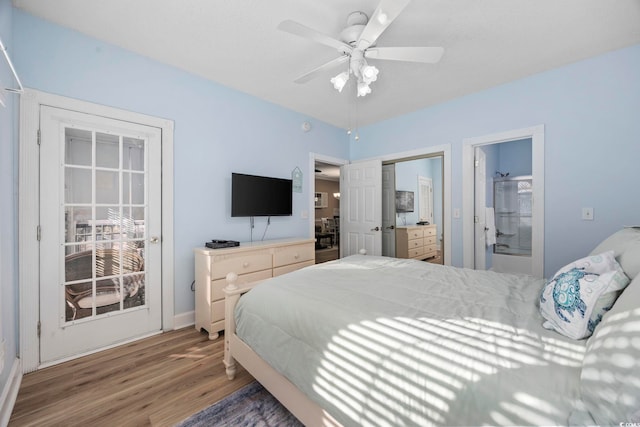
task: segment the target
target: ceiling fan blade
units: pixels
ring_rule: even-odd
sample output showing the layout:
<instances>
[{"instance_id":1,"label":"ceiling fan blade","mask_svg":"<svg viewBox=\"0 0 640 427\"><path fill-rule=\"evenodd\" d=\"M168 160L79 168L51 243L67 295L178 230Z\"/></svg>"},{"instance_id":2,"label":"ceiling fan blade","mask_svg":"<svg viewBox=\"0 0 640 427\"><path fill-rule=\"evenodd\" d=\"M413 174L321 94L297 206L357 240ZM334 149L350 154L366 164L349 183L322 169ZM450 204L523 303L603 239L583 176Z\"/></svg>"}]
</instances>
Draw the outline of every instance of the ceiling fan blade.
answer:
<instances>
[{"instance_id":1,"label":"ceiling fan blade","mask_svg":"<svg viewBox=\"0 0 640 427\"><path fill-rule=\"evenodd\" d=\"M357 41L356 47L361 50L364 50L374 44L378 38L385 30L398 16L409 3L412 0L381 0L378 6L369 20L365 28Z\"/></svg>"},{"instance_id":2,"label":"ceiling fan blade","mask_svg":"<svg viewBox=\"0 0 640 427\"><path fill-rule=\"evenodd\" d=\"M444 52L444 48L440 47L382 47L378 48L370 48L365 51L365 57L372 59L403 61L427 63L435 63L439 62Z\"/></svg>"},{"instance_id":3,"label":"ceiling fan blade","mask_svg":"<svg viewBox=\"0 0 640 427\"><path fill-rule=\"evenodd\" d=\"M320 66L300 76L293 81L296 83L305 83L310 80L318 76L321 72L329 69L346 62L350 57L346 55L343 55Z\"/></svg>"},{"instance_id":4,"label":"ceiling fan blade","mask_svg":"<svg viewBox=\"0 0 640 427\"><path fill-rule=\"evenodd\" d=\"M290 33L301 37L306 38L336 49L342 53L349 53L352 51L352 47L347 44L327 35L305 26L297 22L290 20L285 20L280 23L277 28L282 31Z\"/></svg>"}]
</instances>

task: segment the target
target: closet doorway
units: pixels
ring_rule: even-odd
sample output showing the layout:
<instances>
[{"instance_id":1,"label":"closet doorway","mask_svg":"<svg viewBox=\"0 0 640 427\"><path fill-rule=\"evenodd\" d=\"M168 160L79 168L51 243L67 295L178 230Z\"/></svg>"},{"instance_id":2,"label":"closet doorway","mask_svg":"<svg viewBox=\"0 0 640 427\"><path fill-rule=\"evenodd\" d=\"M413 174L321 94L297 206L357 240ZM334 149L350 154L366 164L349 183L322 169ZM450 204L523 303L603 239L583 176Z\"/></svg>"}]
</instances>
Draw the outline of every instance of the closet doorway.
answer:
<instances>
[{"instance_id":1,"label":"closet doorway","mask_svg":"<svg viewBox=\"0 0 640 427\"><path fill-rule=\"evenodd\" d=\"M383 161L382 206L382 255L396 257L409 257L439 264L444 264L444 227L445 223L444 206L444 152L437 152L428 154ZM424 234L427 229L431 235L415 239L414 233Z\"/></svg>"}]
</instances>

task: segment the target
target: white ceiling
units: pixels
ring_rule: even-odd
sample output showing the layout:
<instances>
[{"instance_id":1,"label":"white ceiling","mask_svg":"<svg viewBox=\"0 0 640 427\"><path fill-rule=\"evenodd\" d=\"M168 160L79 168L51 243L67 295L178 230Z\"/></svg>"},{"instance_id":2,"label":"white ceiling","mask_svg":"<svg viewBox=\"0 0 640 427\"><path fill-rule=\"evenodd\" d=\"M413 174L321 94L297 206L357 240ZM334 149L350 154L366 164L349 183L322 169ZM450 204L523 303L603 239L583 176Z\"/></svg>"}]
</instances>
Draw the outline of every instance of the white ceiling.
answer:
<instances>
[{"instance_id":1,"label":"white ceiling","mask_svg":"<svg viewBox=\"0 0 640 427\"><path fill-rule=\"evenodd\" d=\"M336 50L275 29L282 20L291 19L336 38L345 25L347 14L359 10L371 15L379 0L185 0L14 0L15 6L35 15L110 43L343 128L353 127L356 119L355 92L336 92L328 80L341 69L327 71L325 75L305 84L292 83L296 77L338 56ZM380 69L379 79L371 85L372 94L358 100L356 125L366 125L612 50L640 43L640 0L413 0L378 40L377 46L443 46L446 53L437 65L370 60Z\"/></svg>"}]
</instances>

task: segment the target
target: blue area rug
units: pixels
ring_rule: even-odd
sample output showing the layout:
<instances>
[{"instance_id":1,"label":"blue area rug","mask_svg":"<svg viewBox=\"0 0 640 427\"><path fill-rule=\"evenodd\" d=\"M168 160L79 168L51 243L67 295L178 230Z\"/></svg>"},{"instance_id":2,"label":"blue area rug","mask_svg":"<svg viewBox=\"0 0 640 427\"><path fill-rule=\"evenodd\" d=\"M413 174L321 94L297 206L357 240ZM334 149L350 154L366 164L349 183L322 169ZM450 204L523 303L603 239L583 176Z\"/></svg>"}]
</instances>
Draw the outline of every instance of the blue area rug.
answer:
<instances>
[{"instance_id":1,"label":"blue area rug","mask_svg":"<svg viewBox=\"0 0 640 427\"><path fill-rule=\"evenodd\" d=\"M251 427L255 426L268 427L282 426L287 427L299 427L303 426L290 412L256 381L254 381L209 407L181 422L177 427L208 427L213 426L238 427L242 426Z\"/></svg>"}]
</instances>

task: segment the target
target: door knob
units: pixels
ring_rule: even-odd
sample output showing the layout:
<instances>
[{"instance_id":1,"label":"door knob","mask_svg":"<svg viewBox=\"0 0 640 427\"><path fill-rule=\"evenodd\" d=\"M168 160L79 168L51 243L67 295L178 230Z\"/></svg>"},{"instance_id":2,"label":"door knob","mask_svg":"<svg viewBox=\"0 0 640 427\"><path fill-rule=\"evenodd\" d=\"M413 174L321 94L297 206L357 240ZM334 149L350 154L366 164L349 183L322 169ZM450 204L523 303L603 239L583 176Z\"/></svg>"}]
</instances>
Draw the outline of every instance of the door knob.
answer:
<instances>
[{"instance_id":1,"label":"door knob","mask_svg":"<svg viewBox=\"0 0 640 427\"><path fill-rule=\"evenodd\" d=\"M370 230L371 231L379 231L380 229L379 225L378 227L377 225L376 227Z\"/></svg>"},{"instance_id":2,"label":"door knob","mask_svg":"<svg viewBox=\"0 0 640 427\"><path fill-rule=\"evenodd\" d=\"M154 244L158 243L160 239L159 238L159 237L154 236L150 238L150 243Z\"/></svg>"},{"instance_id":3,"label":"door knob","mask_svg":"<svg viewBox=\"0 0 640 427\"><path fill-rule=\"evenodd\" d=\"M386 227L386 229L391 229L391 230L395 229L395 226L393 225Z\"/></svg>"}]
</instances>

